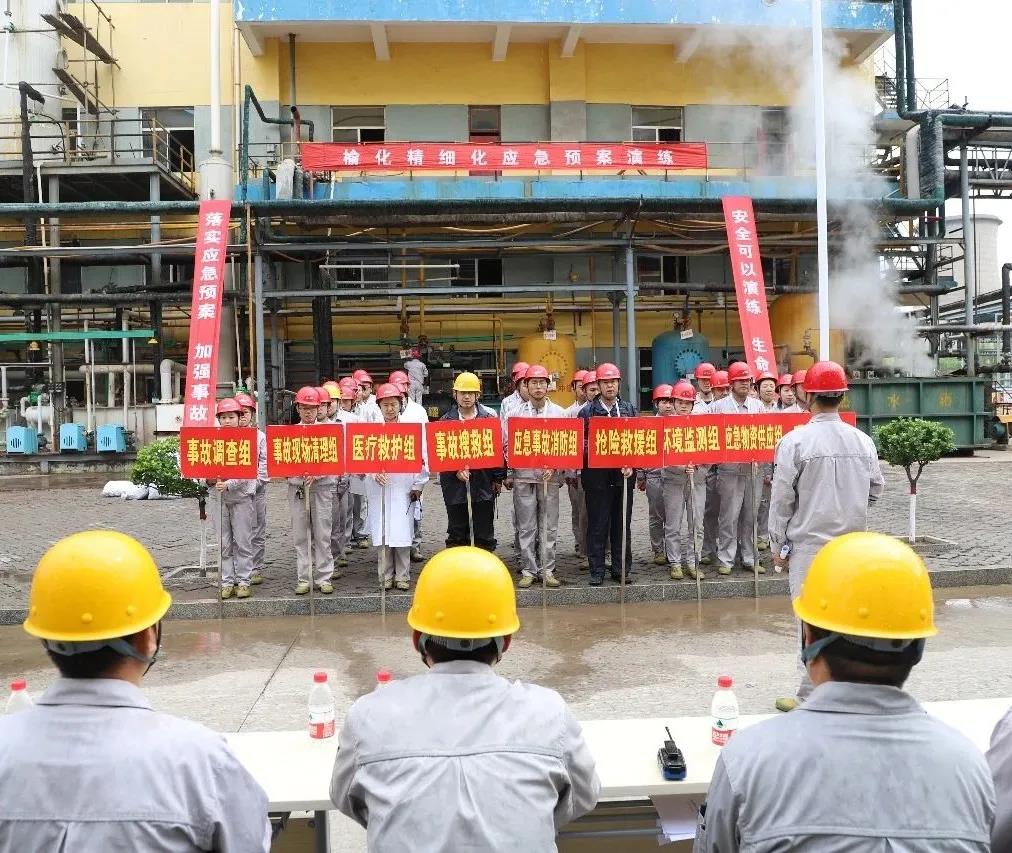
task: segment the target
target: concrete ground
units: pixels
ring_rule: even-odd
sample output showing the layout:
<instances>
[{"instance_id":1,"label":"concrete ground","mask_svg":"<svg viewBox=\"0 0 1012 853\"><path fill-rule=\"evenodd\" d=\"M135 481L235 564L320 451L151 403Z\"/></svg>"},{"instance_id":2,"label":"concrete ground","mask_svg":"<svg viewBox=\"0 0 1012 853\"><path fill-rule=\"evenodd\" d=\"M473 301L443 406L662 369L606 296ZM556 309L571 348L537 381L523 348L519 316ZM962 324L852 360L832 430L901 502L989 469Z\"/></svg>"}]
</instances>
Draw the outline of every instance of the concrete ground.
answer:
<instances>
[{"instance_id":1,"label":"concrete ground","mask_svg":"<svg viewBox=\"0 0 1012 853\"><path fill-rule=\"evenodd\" d=\"M30 489L17 490L17 483L8 479L0 493L4 524L0 532L0 613L8 610L13 621L24 606L33 566L49 545L71 532L98 527L114 528L136 536L151 549L179 603L213 598L215 581L180 569L198 563L200 530L195 501L125 501L100 497L100 484L93 479L79 488L72 477L53 478L54 488L40 489L36 480ZM1012 539L1006 519L1012 454L986 450L973 456L946 459L929 466L920 480L918 533L931 538L917 545L932 572L961 571L954 583L1004 583L1012 576ZM285 485L277 482L270 487L266 583L253 589L257 599L292 599L295 573ZM665 597L695 596L691 581L669 582L665 568L652 566L644 494L635 492L632 534L637 587L629 596L643 595L647 584L666 586ZM887 487L884 496L870 511L871 528L900 535L907 529L908 501L905 474L885 465ZM574 557L568 496L561 496L558 576L575 592L567 598L556 595L557 600L573 603L586 593L610 592L586 589L587 574L579 571ZM350 565L337 585L337 596L356 598L376 591L376 550L353 550ZM428 556L443 546L445 535L445 509L437 482L426 487L422 551ZM512 543L508 492L498 500L496 527L500 554L512 568L519 568ZM353 606L375 610L375 601ZM710 584L719 582L711 571ZM986 570L970 575L968 570Z\"/></svg>"},{"instance_id":2,"label":"concrete ground","mask_svg":"<svg viewBox=\"0 0 1012 853\"><path fill-rule=\"evenodd\" d=\"M521 610L522 629L498 669L504 677L531 680L559 690L581 719L610 719L707 714L717 675L731 674L743 713L772 713L772 701L796 687L794 621L783 597L757 600L715 600L692 603L653 603ZM339 725L350 702L374 687L376 670L388 667L397 679L423 673L402 615L354 614L315 617L169 621L165 627L163 653L143 685L157 709L189 717L222 732L297 729L305 725L307 697L314 670L327 670L336 697ZM1012 586L942 590L936 593L936 617L940 630L907 686L920 701L1012 696L1012 671L1007 665L1012 653ZM55 673L37 643L16 627L0 627L0 676L4 682L24 676L36 695L50 683ZM336 851L364 851L363 831L337 814L332 834Z\"/></svg>"}]
</instances>

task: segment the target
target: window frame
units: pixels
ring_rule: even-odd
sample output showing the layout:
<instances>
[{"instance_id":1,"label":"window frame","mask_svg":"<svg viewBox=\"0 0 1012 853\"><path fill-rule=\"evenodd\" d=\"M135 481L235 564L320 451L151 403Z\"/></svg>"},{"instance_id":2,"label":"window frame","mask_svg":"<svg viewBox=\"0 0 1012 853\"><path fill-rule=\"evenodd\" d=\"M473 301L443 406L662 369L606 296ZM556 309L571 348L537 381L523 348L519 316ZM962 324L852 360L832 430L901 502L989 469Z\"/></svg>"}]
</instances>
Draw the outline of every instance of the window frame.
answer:
<instances>
[{"instance_id":1,"label":"window frame","mask_svg":"<svg viewBox=\"0 0 1012 853\"><path fill-rule=\"evenodd\" d=\"M386 142L386 105L365 105L361 106L331 105L330 110L330 136L331 142L336 142L340 144L360 144L372 142ZM371 111L378 111L382 116L382 124L366 123L351 125L337 125L335 117L335 110L359 110L365 113ZM355 140L348 140L335 138L337 131L355 131ZM363 131L367 131L370 136L375 136L377 131L382 134L382 138L371 138L363 139Z\"/></svg>"}]
</instances>

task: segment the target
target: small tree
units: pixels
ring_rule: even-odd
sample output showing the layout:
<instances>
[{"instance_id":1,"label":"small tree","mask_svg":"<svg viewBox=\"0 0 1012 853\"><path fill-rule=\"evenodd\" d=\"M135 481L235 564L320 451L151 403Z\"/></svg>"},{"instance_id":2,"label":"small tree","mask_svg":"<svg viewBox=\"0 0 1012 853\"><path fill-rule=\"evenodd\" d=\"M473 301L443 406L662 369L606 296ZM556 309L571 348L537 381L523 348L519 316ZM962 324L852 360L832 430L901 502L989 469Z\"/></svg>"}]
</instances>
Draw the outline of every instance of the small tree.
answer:
<instances>
[{"instance_id":1,"label":"small tree","mask_svg":"<svg viewBox=\"0 0 1012 853\"><path fill-rule=\"evenodd\" d=\"M131 482L140 485L155 486L161 494L197 498L202 502L207 493L206 488L194 481L182 477L179 468L179 437L170 437L154 441L140 450L131 472Z\"/></svg>"},{"instance_id":2,"label":"small tree","mask_svg":"<svg viewBox=\"0 0 1012 853\"><path fill-rule=\"evenodd\" d=\"M916 513L917 483L925 466L955 449L953 429L937 422L918 418L900 418L874 429L874 437L880 454L889 464L903 467L909 483L910 506L908 540L911 544L916 541Z\"/></svg>"}]
</instances>

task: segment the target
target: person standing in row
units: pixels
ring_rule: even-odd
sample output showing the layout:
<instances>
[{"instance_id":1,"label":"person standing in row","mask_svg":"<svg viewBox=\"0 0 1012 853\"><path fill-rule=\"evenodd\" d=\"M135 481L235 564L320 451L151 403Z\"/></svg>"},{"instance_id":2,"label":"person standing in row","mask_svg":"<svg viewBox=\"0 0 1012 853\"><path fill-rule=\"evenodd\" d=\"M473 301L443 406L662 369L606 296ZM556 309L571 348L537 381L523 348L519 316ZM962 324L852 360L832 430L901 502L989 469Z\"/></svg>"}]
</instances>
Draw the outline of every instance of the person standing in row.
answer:
<instances>
[{"instance_id":1,"label":"person standing in row","mask_svg":"<svg viewBox=\"0 0 1012 853\"><path fill-rule=\"evenodd\" d=\"M331 528L333 513L333 485L327 477L288 477L288 501L291 514L297 566L297 582L295 593L300 596L309 593L312 582L324 595L333 593L332 579L334 572L333 555L331 551ZM296 406L301 427L316 424L320 406L320 395L316 388L306 385L296 393Z\"/></svg>"},{"instance_id":2,"label":"person standing in row","mask_svg":"<svg viewBox=\"0 0 1012 853\"><path fill-rule=\"evenodd\" d=\"M769 549L768 522L773 467L773 463L760 463L757 468L761 486L758 508L756 548L760 553ZM760 403L765 414L773 414L778 412L777 379L775 374L768 372L758 375L755 385Z\"/></svg>"},{"instance_id":3,"label":"person standing in row","mask_svg":"<svg viewBox=\"0 0 1012 853\"><path fill-rule=\"evenodd\" d=\"M425 386L427 382L429 374L428 368L421 359L421 350L417 347L413 347L410 352L410 359L404 362L404 367L409 380L409 393L411 401L419 405L422 404Z\"/></svg>"},{"instance_id":4,"label":"person standing in row","mask_svg":"<svg viewBox=\"0 0 1012 853\"><path fill-rule=\"evenodd\" d=\"M703 535L699 561L701 565L711 565L716 559L720 509L720 497L717 485L718 465L705 466L705 507L703 517ZM709 403L703 403L706 413L710 413L714 404L727 397L730 384L727 371L715 371L711 382L712 398ZM699 411L701 403L698 397L693 411Z\"/></svg>"},{"instance_id":5,"label":"person standing in row","mask_svg":"<svg viewBox=\"0 0 1012 853\"><path fill-rule=\"evenodd\" d=\"M409 380L403 371L394 371L390 376L388 382L398 388L402 395L402 407L401 422L418 423L423 425L423 434L425 425L429 423L428 413L421 405L410 398L409 391ZM410 562L421 562L424 558L421 551L422 529L422 517L424 509L423 498L420 497L414 514L412 543L410 554Z\"/></svg>"},{"instance_id":6,"label":"person standing in row","mask_svg":"<svg viewBox=\"0 0 1012 853\"><path fill-rule=\"evenodd\" d=\"M769 533L775 567L787 569L792 598L799 594L816 553L830 540L843 534L866 530L869 505L877 501L885 487L875 443L871 438L839 417L839 406L849 386L843 368L834 362L816 362L806 373L805 390L812 407L812 416L807 425L786 434L778 443L775 454L769 523ZM775 706L782 711L790 711L807 699L812 690L812 683L799 660L802 676L795 698L778 699ZM786 548L788 556L780 556Z\"/></svg>"},{"instance_id":7,"label":"person standing in row","mask_svg":"<svg viewBox=\"0 0 1012 853\"><path fill-rule=\"evenodd\" d=\"M267 485L270 480L267 471L267 434L256 425L256 400L250 395L241 392L235 398L242 408L239 424L242 427L252 427L257 428L258 472L253 500L254 510L254 528L251 546L252 550L252 571L250 579L251 586L262 584L265 568L265 554L267 523Z\"/></svg>"},{"instance_id":8,"label":"person standing in row","mask_svg":"<svg viewBox=\"0 0 1012 853\"><path fill-rule=\"evenodd\" d=\"M331 536L331 549L335 564L335 576L339 576L338 572L349 565L348 557L350 510L350 503L349 499L352 476L345 474L336 478L334 497L333 520ZM340 423L346 428L348 424L358 422L358 417L352 410L356 396L355 389L349 385L339 386L337 390L339 396L337 401L338 407L332 419L332 423Z\"/></svg>"},{"instance_id":9,"label":"person standing in row","mask_svg":"<svg viewBox=\"0 0 1012 853\"><path fill-rule=\"evenodd\" d=\"M505 468L440 472L440 485L447 511L447 531L446 544L447 548L472 544L469 524L473 522L474 545L491 552L495 551L494 513L495 501L501 491L505 475ZM490 421L499 429L496 413L480 404L481 384L479 377L473 373L463 372L455 378L453 386L454 404L440 420L453 422ZM468 491L470 491L471 519L468 518Z\"/></svg>"},{"instance_id":10,"label":"person standing in row","mask_svg":"<svg viewBox=\"0 0 1012 853\"><path fill-rule=\"evenodd\" d=\"M704 466L690 464L683 466L672 466L673 470L671 495L667 497L665 516L665 539L667 544L671 579L682 579L686 573L692 579L705 578L703 571L697 564L699 546L702 536L705 505L705 485L706 471ZM672 388L672 399L675 416L683 416L708 413L708 407L699 408L696 391L689 381L680 381ZM691 504L692 513L691 525L689 510ZM673 556L678 557L677 562L669 558Z\"/></svg>"},{"instance_id":11,"label":"person standing in row","mask_svg":"<svg viewBox=\"0 0 1012 853\"><path fill-rule=\"evenodd\" d=\"M383 571L383 585L386 590L395 585L398 590L405 591L410 587L410 553L414 530L415 506L428 480L428 473L424 467L416 474L393 474L379 473L366 476L369 501L369 524L372 540L378 551L379 566ZM400 389L388 382L377 388L376 399L383 417L383 423L389 425L402 422L403 396Z\"/></svg>"},{"instance_id":12,"label":"person standing in row","mask_svg":"<svg viewBox=\"0 0 1012 853\"><path fill-rule=\"evenodd\" d=\"M508 448L508 422L529 399L526 381L524 377L530 364L519 360L513 366L511 372L511 382L512 392L501 401L499 413L504 448ZM511 520L511 525L514 531L514 540L513 545L516 553L520 555L520 538L514 503L511 499L509 505Z\"/></svg>"},{"instance_id":13,"label":"person standing in row","mask_svg":"<svg viewBox=\"0 0 1012 853\"><path fill-rule=\"evenodd\" d=\"M571 515L572 529L575 546L575 554L581 569L586 569L589 565L586 554L586 537L587 523L585 497L579 477L575 476L569 476L566 481L571 507ZM571 386L575 399L573 403L566 411L569 417L577 417L580 410L588 401L584 385L588 372L584 370L577 370L573 376Z\"/></svg>"},{"instance_id":14,"label":"person standing in row","mask_svg":"<svg viewBox=\"0 0 1012 853\"><path fill-rule=\"evenodd\" d=\"M364 475L354 475L349 479L349 509L346 522L346 538L350 546L365 550L370 547L368 532L368 511L367 492ZM363 391L359 381L367 379L371 389L371 377L363 370L355 370L348 383L354 389L355 397L352 412L361 422L369 422L375 419L378 409L367 398L363 400Z\"/></svg>"},{"instance_id":15,"label":"person standing in row","mask_svg":"<svg viewBox=\"0 0 1012 853\"><path fill-rule=\"evenodd\" d=\"M720 504L717 541L717 572L723 575L729 575L739 554L743 570L765 572L764 568L757 565L754 532L755 509L754 502L755 483L752 463L720 463L717 467L717 488ZM751 370L745 362L736 362L729 366L728 375L731 385L731 395L710 405L711 414L734 415L762 414L761 403L749 394L753 385Z\"/></svg>"},{"instance_id":16,"label":"person standing in row","mask_svg":"<svg viewBox=\"0 0 1012 853\"><path fill-rule=\"evenodd\" d=\"M555 576L559 510L559 491L565 480L566 472L549 469L517 469L507 457L507 472L506 487L513 490L514 510L519 534L522 575L518 586L527 588L542 577L547 587L555 588L561 585ZM514 415L519 418L563 419L567 417L567 412L547 398L550 375L545 367L535 364L529 366L524 376L529 399Z\"/></svg>"},{"instance_id":17,"label":"person standing in row","mask_svg":"<svg viewBox=\"0 0 1012 853\"><path fill-rule=\"evenodd\" d=\"M713 364L706 362L702 362L695 367L694 376L697 389L696 398L696 402L703 405L708 405L716 400L713 389L713 381L717 371Z\"/></svg>"},{"instance_id":18,"label":"person standing in row","mask_svg":"<svg viewBox=\"0 0 1012 853\"><path fill-rule=\"evenodd\" d=\"M779 378L777 387L778 401L777 407L780 412L787 412L795 403L795 399L793 387L793 375L788 373L783 375Z\"/></svg>"},{"instance_id":19,"label":"person standing in row","mask_svg":"<svg viewBox=\"0 0 1012 853\"><path fill-rule=\"evenodd\" d=\"M596 370L586 370L585 375L583 389L588 404L592 402L599 396L600 390Z\"/></svg>"},{"instance_id":20,"label":"person standing in row","mask_svg":"<svg viewBox=\"0 0 1012 853\"><path fill-rule=\"evenodd\" d=\"M807 371L803 369L794 373L792 377L792 388L794 396L794 401L793 408L786 409L785 412L792 413L800 413L809 411L809 402L804 387Z\"/></svg>"},{"instance_id":21,"label":"person standing in row","mask_svg":"<svg viewBox=\"0 0 1012 853\"><path fill-rule=\"evenodd\" d=\"M669 561L666 536L667 530L665 522L666 503L665 490L670 488L673 476L665 476L670 468L664 467L640 469L637 474L637 488L646 494L648 509L648 533L653 554L653 564L659 566L677 562L677 560ZM673 389L670 384L662 384L655 387L652 392L652 400L656 416L661 418L674 415L675 410L672 395Z\"/></svg>"},{"instance_id":22,"label":"person standing in row","mask_svg":"<svg viewBox=\"0 0 1012 853\"><path fill-rule=\"evenodd\" d=\"M207 503L212 515L213 522L220 535L221 599L230 599L234 593L238 599L251 597L250 588L253 567L253 552L252 545L255 523L255 513L253 501L257 479L219 479L204 481L211 491ZM218 402L216 412L219 426L225 428L238 428L242 407L235 399L225 398Z\"/></svg>"},{"instance_id":23,"label":"person standing in row","mask_svg":"<svg viewBox=\"0 0 1012 853\"><path fill-rule=\"evenodd\" d=\"M625 582L629 583L632 569L630 528L635 480L633 468L628 466L617 469L593 469L586 466L586 451L585 447L585 465L581 474L586 500L588 520L587 546L590 571L590 585L599 586L603 583L605 570L604 549L610 535L611 556L611 578L621 583L623 564L625 568ZM635 406L619 397L621 373L615 364L605 363L596 368L595 377L600 389L600 395L581 409L580 416L585 422L585 435L589 434L589 419L593 417L634 417L637 413ZM625 496L626 512L623 518L623 489ZM625 542L625 555L621 552Z\"/></svg>"}]
</instances>

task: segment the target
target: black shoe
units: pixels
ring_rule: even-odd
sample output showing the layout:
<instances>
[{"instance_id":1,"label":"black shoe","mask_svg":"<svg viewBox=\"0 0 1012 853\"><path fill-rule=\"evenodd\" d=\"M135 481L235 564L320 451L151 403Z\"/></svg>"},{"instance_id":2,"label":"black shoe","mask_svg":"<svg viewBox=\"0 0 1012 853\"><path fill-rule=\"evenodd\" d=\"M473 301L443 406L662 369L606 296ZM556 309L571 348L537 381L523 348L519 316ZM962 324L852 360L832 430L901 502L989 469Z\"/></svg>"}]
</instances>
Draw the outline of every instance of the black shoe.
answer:
<instances>
[{"instance_id":1,"label":"black shoe","mask_svg":"<svg viewBox=\"0 0 1012 853\"><path fill-rule=\"evenodd\" d=\"M588 582L589 586L599 586L603 585L603 578L592 578Z\"/></svg>"},{"instance_id":2,"label":"black shoe","mask_svg":"<svg viewBox=\"0 0 1012 853\"><path fill-rule=\"evenodd\" d=\"M611 579L617 583L623 584L621 583L630 584L632 581L631 576L627 574L624 579L621 574L612 574Z\"/></svg>"}]
</instances>

